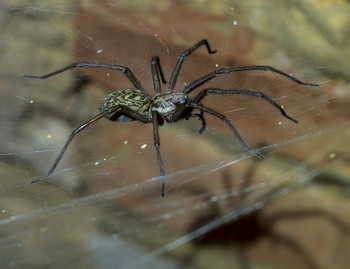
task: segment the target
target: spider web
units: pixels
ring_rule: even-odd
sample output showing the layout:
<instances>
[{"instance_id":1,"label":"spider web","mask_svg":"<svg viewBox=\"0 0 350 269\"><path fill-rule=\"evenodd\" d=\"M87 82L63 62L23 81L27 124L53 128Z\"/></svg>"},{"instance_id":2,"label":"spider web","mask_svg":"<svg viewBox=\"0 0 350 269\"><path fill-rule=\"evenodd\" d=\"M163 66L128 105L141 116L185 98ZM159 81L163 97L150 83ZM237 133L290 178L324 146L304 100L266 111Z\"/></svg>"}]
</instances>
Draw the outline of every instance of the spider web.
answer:
<instances>
[{"instance_id":1,"label":"spider web","mask_svg":"<svg viewBox=\"0 0 350 269\"><path fill-rule=\"evenodd\" d=\"M343 58L337 55L329 63L312 49L315 43L324 49L323 32L318 38L304 32L317 26L316 20L301 5L296 9L308 19L294 24L301 31L290 30L287 22L283 22L284 31L269 28L261 32L256 21L269 19L254 8L255 0L239 5L233 1L154 2L104 1L5 1L1 2L1 110L1 219L1 268L47 267L52 268L189 268L252 268L265 265L271 268L324 268L338 261L337 268L347 268L350 262L347 257L349 233L349 113L348 74L336 66ZM95 115L102 98L114 89L132 87L123 74L102 69L85 69L69 71L45 80L20 79L21 74L41 75L80 60L125 65L133 71L151 96L153 87L149 64L152 56L159 55L165 78L169 80L177 55L204 37L218 53L211 55L202 47L186 58L176 86L176 91L210 71L220 67L263 64L273 66L307 82L320 84L321 88L303 87L277 75L266 72L250 72L221 76L209 82L205 87L252 89L261 91L283 106L287 114L300 121L297 125L285 118L264 100L245 96L208 96L202 104L221 112L233 123L247 143L265 155L265 160L259 160L246 151L225 124L218 119L205 115L208 124L204 133L200 135L201 122L194 118L160 126L161 149L167 180L165 199L160 198L161 184L153 141L152 126L136 122L122 123L100 120L85 130L75 138L52 176L40 183L29 185L30 180L47 173L72 130ZM330 35L331 43L339 45L347 41ZM294 34L286 43L285 33ZM272 8L268 0L263 8Z\"/></svg>"}]
</instances>

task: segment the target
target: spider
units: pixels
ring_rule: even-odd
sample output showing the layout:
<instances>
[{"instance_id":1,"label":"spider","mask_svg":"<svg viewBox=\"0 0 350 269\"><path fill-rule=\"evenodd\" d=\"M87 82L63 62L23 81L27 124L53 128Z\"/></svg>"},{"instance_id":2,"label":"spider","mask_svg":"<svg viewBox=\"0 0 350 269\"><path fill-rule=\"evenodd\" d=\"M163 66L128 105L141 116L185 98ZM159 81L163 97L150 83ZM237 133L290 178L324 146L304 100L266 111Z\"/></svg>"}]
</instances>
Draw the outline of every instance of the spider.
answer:
<instances>
[{"instance_id":1,"label":"spider","mask_svg":"<svg viewBox=\"0 0 350 269\"><path fill-rule=\"evenodd\" d=\"M32 184L50 176L54 171L74 137L85 128L102 118L117 122L128 122L136 120L146 124L153 123L154 142L159 169L162 183L161 196L164 197L165 193L165 185L166 179L160 149L160 143L158 127L165 122L173 123L181 119L188 119L192 117L198 118L201 122L200 135L204 132L206 125L204 113L208 113L221 120L230 128L244 148L253 155L261 159L265 157L253 149L248 145L226 116L219 112L203 105L202 101L206 96L211 94L242 95L248 95L262 98L278 109L282 115L297 124L298 121L287 115L283 108L262 92L250 89L235 89L208 88L201 90L197 95L193 97L189 95L192 91L219 75L245 71L269 71L280 75L298 84L306 86L319 87L318 84L305 83L281 71L269 66L259 65L232 67L225 67L214 70L188 84L181 92L173 92L183 63L186 58L201 46L205 46L209 54L213 54L218 51L212 50L207 40L203 39L185 51L178 57L174 68L171 74L165 93L161 92L161 82L165 84L167 83L164 77L158 56L153 56L150 63L154 89L154 96L152 97L147 93L140 82L129 68L121 65L89 62L77 62L42 76L22 75L23 78L44 79L58 74L74 68L89 67L111 69L117 71L122 71L133 85L135 88L121 89L115 90L104 98L98 110L98 114L74 129L48 173L31 181ZM198 113L193 113L194 110Z\"/></svg>"}]
</instances>

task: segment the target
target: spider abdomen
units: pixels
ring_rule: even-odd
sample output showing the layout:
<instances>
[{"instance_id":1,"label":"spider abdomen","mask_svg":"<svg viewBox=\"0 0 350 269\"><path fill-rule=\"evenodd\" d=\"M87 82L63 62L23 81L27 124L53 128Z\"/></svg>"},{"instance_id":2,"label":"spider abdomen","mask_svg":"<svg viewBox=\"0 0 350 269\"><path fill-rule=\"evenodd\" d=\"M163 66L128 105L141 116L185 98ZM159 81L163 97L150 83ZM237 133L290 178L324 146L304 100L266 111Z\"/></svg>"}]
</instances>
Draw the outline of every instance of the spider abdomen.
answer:
<instances>
[{"instance_id":1,"label":"spider abdomen","mask_svg":"<svg viewBox=\"0 0 350 269\"><path fill-rule=\"evenodd\" d=\"M135 89L119 89L107 95L103 100L98 110L100 114L101 113L119 105L122 106L127 107L132 110L148 118L149 118L149 108L151 103L151 99L147 93L143 90ZM135 120L129 116L119 112L108 114L105 118L113 121L122 122L129 122Z\"/></svg>"}]
</instances>

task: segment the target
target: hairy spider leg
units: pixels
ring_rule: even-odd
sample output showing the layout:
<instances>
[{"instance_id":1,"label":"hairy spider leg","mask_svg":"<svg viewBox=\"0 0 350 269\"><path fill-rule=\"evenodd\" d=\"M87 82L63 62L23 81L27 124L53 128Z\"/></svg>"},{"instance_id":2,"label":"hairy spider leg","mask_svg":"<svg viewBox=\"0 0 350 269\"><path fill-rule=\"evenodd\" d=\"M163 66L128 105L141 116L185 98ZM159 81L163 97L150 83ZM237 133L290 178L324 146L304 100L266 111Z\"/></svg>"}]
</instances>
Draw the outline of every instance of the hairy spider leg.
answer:
<instances>
[{"instance_id":1,"label":"hairy spider leg","mask_svg":"<svg viewBox=\"0 0 350 269\"><path fill-rule=\"evenodd\" d=\"M195 109L197 109L201 111L206 112L218 118L226 123L226 124L233 132L239 140L240 142L247 151L251 153L255 156L261 159L264 159L264 156L253 149L249 147L249 146L241 136L235 128L230 122L227 118L227 117L220 113L209 108L203 106L197 103L189 101L187 104L191 107Z\"/></svg>"},{"instance_id":2,"label":"hairy spider leg","mask_svg":"<svg viewBox=\"0 0 350 269\"><path fill-rule=\"evenodd\" d=\"M164 197L165 195L165 184L166 180L165 175L162 158L161 156L160 147L160 143L158 126L158 113L155 111L152 112L153 123L154 143L156 149L156 153L159 167L161 176L162 184L161 197Z\"/></svg>"},{"instance_id":3,"label":"hairy spider leg","mask_svg":"<svg viewBox=\"0 0 350 269\"><path fill-rule=\"evenodd\" d=\"M195 44L191 47L183 52L178 58L174 68L170 77L168 87L166 91L167 95L169 93L173 93L177 79L183 63L186 57L188 56L201 46L205 45L207 49L209 54L213 54L217 52L216 50L211 50L211 49L207 40L203 39Z\"/></svg>"},{"instance_id":4,"label":"hairy spider leg","mask_svg":"<svg viewBox=\"0 0 350 269\"><path fill-rule=\"evenodd\" d=\"M50 176L54 171L64 154L70 144L75 136L84 129L92 124L98 120L108 115L108 114L117 113L122 113L126 114L131 117L135 118L140 121L145 123L149 123L149 119L140 114L136 113L132 110L130 108L118 105L110 109L100 113L94 117L90 119L72 131L72 132L57 158L47 174L44 176L35 179L31 181L31 184L35 183Z\"/></svg>"},{"instance_id":5,"label":"hairy spider leg","mask_svg":"<svg viewBox=\"0 0 350 269\"><path fill-rule=\"evenodd\" d=\"M160 94L161 92L161 87L159 79L159 75L163 83L165 84L167 83L164 77L164 75L160 64L160 60L158 56L153 56L151 60L151 72L153 80L154 90L154 92Z\"/></svg>"},{"instance_id":6,"label":"hairy spider leg","mask_svg":"<svg viewBox=\"0 0 350 269\"><path fill-rule=\"evenodd\" d=\"M257 97L260 97L264 99L274 106L278 109L279 109L282 115L295 123L298 123L298 121L286 114L286 113L283 108L263 93L259 91L254 90L240 89L227 89L211 88L207 88L209 89L204 89L195 97L194 102L197 103L203 99L208 93L213 94L225 94L240 95L238 94L245 95L249 95Z\"/></svg>"},{"instance_id":7,"label":"hairy spider leg","mask_svg":"<svg viewBox=\"0 0 350 269\"><path fill-rule=\"evenodd\" d=\"M103 68L115 70L124 72L127 77L132 84L133 84L136 89L144 90L143 86L130 69L124 66L111 64L96 63L90 62L76 62L72 64L55 71L41 76L36 76L23 74L22 76L23 78L44 79L77 67L80 68L84 67Z\"/></svg>"},{"instance_id":8,"label":"hairy spider leg","mask_svg":"<svg viewBox=\"0 0 350 269\"><path fill-rule=\"evenodd\" d=\"M231 67L226 67L222 68L212 71L198 79L194 81L184 88L183 93L187 94L191 92L203 84L219 75L223 74L227 74L235 72L250 71L267 71L271 72L276 73L296 83L301 85L313 87L317 87L321 86L319 84L307 83L301 81L290 75L286 73L276 69L270 66L256 65L255 66L251 66Z\"/></svg>"}]
</instances>

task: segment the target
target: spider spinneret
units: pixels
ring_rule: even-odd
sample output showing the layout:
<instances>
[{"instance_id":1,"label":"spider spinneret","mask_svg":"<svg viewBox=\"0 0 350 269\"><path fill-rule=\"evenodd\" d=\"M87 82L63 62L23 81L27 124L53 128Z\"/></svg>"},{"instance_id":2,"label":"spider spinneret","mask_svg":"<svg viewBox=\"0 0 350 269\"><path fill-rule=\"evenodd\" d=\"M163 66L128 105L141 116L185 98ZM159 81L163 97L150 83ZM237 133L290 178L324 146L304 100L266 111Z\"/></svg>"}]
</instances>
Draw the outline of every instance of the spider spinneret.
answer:
<instances>
[{"instance_id":1,"label":"spider spinneret","mask_svg":"<svg viewBox=\"0 0 350 269\"><path fill-rule=\"evenodd\" d=\"M98 114L76 128L72 132L57 158L47 174L31 181L32 184L50 176L57 166L74 137L85 128L98 120L102 118L118 122L128 122L137 120L143 123L153 123L154 142L162 183L161 197L165 196L165 185L166 179L160 149L158 126L163 124L164 120L168 122L175 122L181 119L189 120L192 116L201 120L202 126L199 131L200 135L205 130L206 124L204 113L210 114L215 117L223 121L231 130L245 149L253 155L261 159L265 157L249 146L224 114L205 106L200 102L209 94L230 95L248 95L261 98L268 102L279 110L283 116L295 123L299 122L286 114L283 108L262 92L256 90L232 88L230 89L210 88L202 89L194 98L187 95L202 85L220 75L229 74L234 72L255 71L268 71L282 76L290 80L295 83L306 86L319 87L319 84L306 83L299 80L288 74L269 66L259 65L220 68L212 71L189 84L184 88L182 92L174 92L175 85L183 63L186 57L188 56L201 46L205 46L209 54L217 53L211 49L207 40L203 39L182 53L178 58L171 74L165 94L161 94L161 82L167 84L161 68L159 57L155 56L151 58L151 70L155 94L152 99L149 94L145 91L142 85L128 67L120 65L88 62L77 62L42 76L22 75L23 78L44 79L74 68L90 67L111 69L117 71L122 71L133 85L134 89L119 89L107 95L103 100L98 110ZM193 110L198 110L199 113L193 113Z\"/></svg>"}]
</instances>

